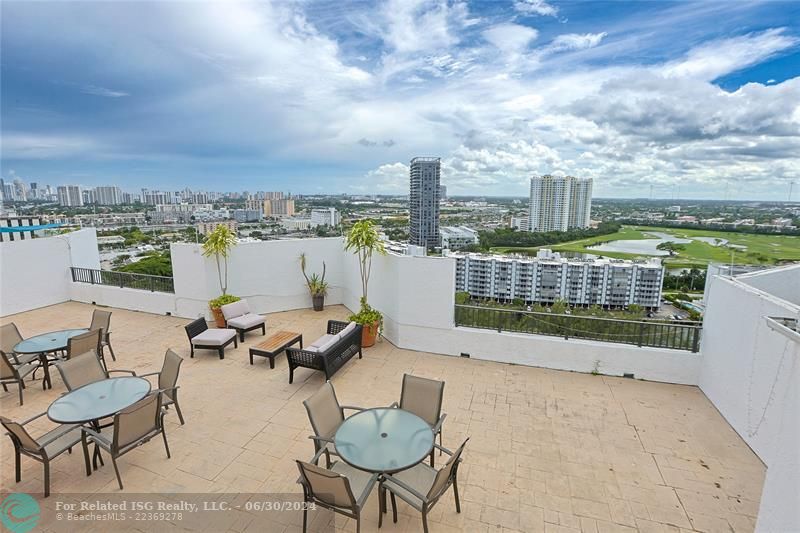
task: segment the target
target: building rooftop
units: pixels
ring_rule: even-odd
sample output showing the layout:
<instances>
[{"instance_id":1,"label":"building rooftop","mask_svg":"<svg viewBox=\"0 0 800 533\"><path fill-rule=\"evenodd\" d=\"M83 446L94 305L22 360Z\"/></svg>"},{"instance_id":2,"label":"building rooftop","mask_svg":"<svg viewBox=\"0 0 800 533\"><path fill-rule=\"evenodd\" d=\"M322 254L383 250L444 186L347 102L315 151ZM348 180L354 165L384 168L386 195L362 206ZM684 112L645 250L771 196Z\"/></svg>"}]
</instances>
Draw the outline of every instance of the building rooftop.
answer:
<instances>
[{"instance_id":1,"label":"building rooftop","mask_svg":"<svg viewBox=\"0 0 800 533\"><path fill-rule=\"evenodd\" d=\"M582 532L627 531L753 531L766 468L699 388L490 362L401 349L384 340L364 351L363 359L353 359L331 379L342 404L383 407L398 399L403 372L445 380L444 410L448 415L443 434L445 447L454 448L467 436L471 437L459 475L463 512L457 515L449 497L434 508L430 518L431 531L513 531ZM118 460L127 493L298 493L296 460L312 457L311 429L302 404L325 380L321 373L298 369L290 386L285 356L278 357L273 371L262 359L250 366L246 349L264 338L251 332L237 350L228 350L223 361L213 352L200 351L190 359L184 319L111 308L116 363L109 360L110 367L132 369L140 373L158 371L167 347L185 357L179 381L185 426L178 425L174 411L167 415L167 431L173 458L167 459L160 444L146 445ZM51 483L54 494L74 493L76 498L119 491L110 463L87 477L79 453L54 460ZM95 306L69 301L1 318L3 323L14 321L25 337L55 329L87 326ZM323 333L327 319L344 319L350 312L338 304L319 314L307 309L268 314L268 332L288 328L302 333L307 341ZM38 381L25 389L25 406L18 406L14 388L0 397L3 415L16 420L40 413L65 390L55 371L52 390L42 391ZM42 465L23 459L22 483L13 483L13 450L9 438L0 439L2 492L40 493ZM420 531L419 513L401 503L399 523L384 522L383 531ZM227 527L239 531L263 530L252 514L237 510ZM377 491L370 497L362 525L367 532L377 527ZM296 531L303 514L295 511L278 517L280 528ZM336 525L352 531L353 522L337 516ZM44 506L55 504L53 497L41 501Z\"/></svg>"}]
</instances>

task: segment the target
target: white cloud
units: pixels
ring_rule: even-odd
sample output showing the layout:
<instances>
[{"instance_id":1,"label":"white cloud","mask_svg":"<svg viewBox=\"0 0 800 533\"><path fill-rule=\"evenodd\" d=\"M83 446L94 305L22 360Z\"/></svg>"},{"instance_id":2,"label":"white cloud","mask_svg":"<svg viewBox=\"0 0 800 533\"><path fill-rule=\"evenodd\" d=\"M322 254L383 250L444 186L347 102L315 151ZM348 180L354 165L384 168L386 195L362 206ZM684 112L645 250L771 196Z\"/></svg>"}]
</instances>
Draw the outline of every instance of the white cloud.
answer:
<instances>
[{"instance_id":1,"label":"white cloud","mask_svg":"<svg viewBox=\"0 0 800 533\"><path fill-rule=\"evenodd\" d=\"M93 85L85 85L81 90L82 93L93 95L111 98L117 98L129 96L129 93L122 91L118 91L99 86Z\"/></svg>"},{"instance_id":2,"label":"white cloud","mask_svg":"<svg viewBox=\"0 0 800 533\"><path fill-rule=\"evenodd\" d=\"M797 45L800 41L797 37L786 35L784 28L774 28L759 33L755 33L729 38L710 41L692 49L685 58L665 64L662 69L663 74L668 77L691 77L707 80L713 80L721 76L758 63L780 52Z\"/></svg>"},{"instance_id":3,"label":"white cloud","mask_svg":"<svg viewBox=\"0 0 800 533\"><path fill-rule=\"evenodd\" d=\"M606 31L601 33L571 34L563 34L556 37L552 42L548 48L552 51L581 50L596 47L607 35Z\"/></svg>"},{"instance_id":4,"label":"white cloud","mask_svg":"<svg viewBox=\"0 0 800 533\"><path fill-rule=\"evenodd\" d=\"M519 52L524 50L538 35L538 31L527 26L511 23L503 23L491 27L483 31L482 36L489 42L497 48L505 52Z\"/></svg>"},{"instance_id":5,"label":"white cloud","mask_svg":"<svg viewBox=\"0 0 800 533\"><path fill-rule=\"evenodd\" d=\"M558 15L558 8L550 4L545 0L515 0L514 5L515 10L521 13L529 15L554 16Z\"/></svg>"}]
</instances>

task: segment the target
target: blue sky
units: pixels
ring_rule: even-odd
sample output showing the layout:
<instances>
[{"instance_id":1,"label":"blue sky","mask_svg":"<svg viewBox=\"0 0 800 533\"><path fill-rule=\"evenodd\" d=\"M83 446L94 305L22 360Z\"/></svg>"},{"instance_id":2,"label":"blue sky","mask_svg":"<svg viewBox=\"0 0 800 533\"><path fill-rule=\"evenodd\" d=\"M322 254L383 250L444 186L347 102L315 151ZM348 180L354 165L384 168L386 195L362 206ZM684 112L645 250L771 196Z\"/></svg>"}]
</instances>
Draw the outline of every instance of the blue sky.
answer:
<instances>
[{"instance_id":1,"label":"blue sky","mask_svg":"<svg viewBox=\"0 0 800 533\"><path fill-rule=\"evenodd\" d=\"M443 180L451 194L524 195L531 174L560 173L594 177L596 196L712 198L786 199L791 181L800 182L800 2L552 2L541 0L470 2L432 0L231 2L157 1L123 2L2 2L1 82L1 175L40 183L117 184L130 191L140 188L234 190L289 190L300 193L407 193L407 162L416 155L437 155L443 158Z\"/></svg>"}]
</instances>

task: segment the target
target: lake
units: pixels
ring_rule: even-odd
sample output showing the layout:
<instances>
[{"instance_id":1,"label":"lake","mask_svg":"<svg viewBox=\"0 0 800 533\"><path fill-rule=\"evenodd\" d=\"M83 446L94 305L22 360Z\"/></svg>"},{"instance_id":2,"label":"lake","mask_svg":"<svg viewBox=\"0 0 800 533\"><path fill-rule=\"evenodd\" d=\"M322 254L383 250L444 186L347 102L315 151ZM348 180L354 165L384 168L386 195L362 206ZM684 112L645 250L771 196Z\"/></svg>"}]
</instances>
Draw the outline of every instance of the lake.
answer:
<instances>
[{"instance_id":1,"label":"lake","mask_svg":"<svg viewBox=\"0 0 800 533\"><path fill-rule=\"evenodd\" d=\"M617 240L589 247L586 248L602 252L613 252L654 256L668 256L670 252L663 250L658 250L656 247L665 242L671 242L679 244L685 244L691 242L691 240L682 238L659 232L647 232L644 234L655 237L653 238L638 240Z\"/></svg>"}]
</instances>

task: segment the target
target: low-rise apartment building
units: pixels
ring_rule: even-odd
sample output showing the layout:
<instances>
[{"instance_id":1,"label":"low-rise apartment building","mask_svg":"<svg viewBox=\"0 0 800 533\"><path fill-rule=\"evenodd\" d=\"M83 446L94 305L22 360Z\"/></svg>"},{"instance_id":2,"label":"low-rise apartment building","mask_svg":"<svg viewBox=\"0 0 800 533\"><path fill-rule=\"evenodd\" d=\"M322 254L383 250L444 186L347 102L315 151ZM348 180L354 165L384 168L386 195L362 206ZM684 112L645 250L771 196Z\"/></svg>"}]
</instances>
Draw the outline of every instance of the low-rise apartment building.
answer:
<instances>
[{"instance_id":1,"label":"low-rise apartment building","mask_svg":"<svg viewBox=\"0 0 800 533\"><path fill-rule=\"evenodd\" d=\"M644 261L634 261L614 259L585 259L565 258L548 250L541 250L536 257L526 257L453 252L447 255L456 259L456 291L467 292L474 297L510 301L518 298L528 303L538 303L549 304L561 299L574 306L598 305L611 308L618 308L636 304L648 309L657 309L660 304L664 269L658 260Z\"/></svg>"},{"instance_id":2,"label":"low-rise apartment building","mask_svg":"<svg viewBox=\"0 0 800 533\"><path fill-rule=\"evenodd\" d=\"M440 230L442 246L443 249L457 250L474 244L478 244L479 240L478 232L465 226L454 227L450 226L443 226Z\"/></svg>"}]
</instances>

